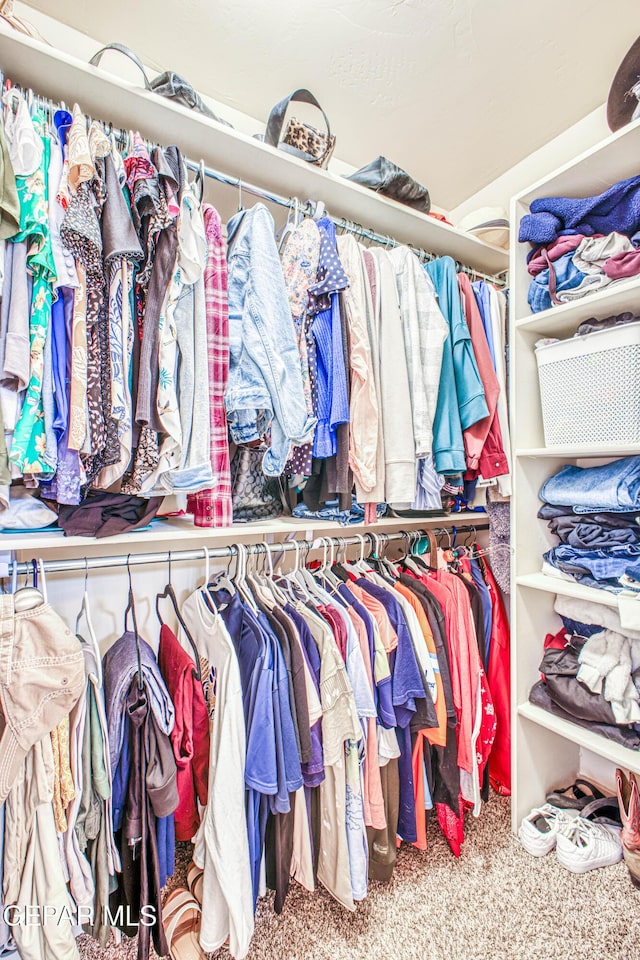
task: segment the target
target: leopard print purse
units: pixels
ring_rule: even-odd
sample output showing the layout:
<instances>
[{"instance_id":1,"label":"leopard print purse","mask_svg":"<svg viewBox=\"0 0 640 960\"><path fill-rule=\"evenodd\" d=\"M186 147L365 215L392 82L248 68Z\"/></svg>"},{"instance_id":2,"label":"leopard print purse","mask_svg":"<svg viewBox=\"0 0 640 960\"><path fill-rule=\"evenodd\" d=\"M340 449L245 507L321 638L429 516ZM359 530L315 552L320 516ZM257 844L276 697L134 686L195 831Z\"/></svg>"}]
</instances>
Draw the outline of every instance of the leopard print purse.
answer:
<instances>
[{"instance_id":1,"label":"leopard print purse","mask_svg":"<svg viewBox=\"0 0 640 960\"><path fill-rule=\"evenodd\" d=\"M275 105L270 114L264 138L264 142L290 153L318 166L326 168L335 148L335 136L331 133L328 118L311 92L305 89L299 89ZM307 123L292 118L288 121L284 135L282 136L286 111L291 101L308 103L316 107L322 114L326 128L326 133Z\"/></svg>"}]
</instances>

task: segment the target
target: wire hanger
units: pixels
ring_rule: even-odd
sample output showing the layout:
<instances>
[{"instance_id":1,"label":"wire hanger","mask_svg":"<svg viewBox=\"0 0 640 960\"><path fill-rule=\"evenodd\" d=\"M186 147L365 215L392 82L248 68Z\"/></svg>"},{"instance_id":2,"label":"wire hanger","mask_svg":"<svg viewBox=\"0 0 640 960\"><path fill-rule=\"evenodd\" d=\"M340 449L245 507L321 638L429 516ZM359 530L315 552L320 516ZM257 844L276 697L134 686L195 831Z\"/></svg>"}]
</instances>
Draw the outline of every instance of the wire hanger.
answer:
<instances>
[{"instance_id":1,"label":"wire hanger","mask_svg":"<svg viewBox=\"0 0 640 960\"><path fill-rule=\"evenodd\" d=\"M156 611L158 619L163 626L164 622L160 612L160 600L168 598L171 602L176 617L188 641L191 648L194 660L193 676L201 682L202 678L200 663L200 657L198 649L194 640L181 614L175 592L172 584L171 571L171 551L168 552L168 580L167 584L162 592L156 595Z\"/></svg>"},{"instance_id":2,"label":"wire hanger","mask_svg":"<svg viewBox=\"0 0 640 960\"><path fill-rule=\"evenodd\" d=\"M125 632L127 632L128 620L129 613L131 613L136 650L137 666L137 685L140 692L144 691L140 645L135 608L135 602L132 583L132 579L129 554L127 557L126 565L128 578L128 601L124 616L124 624Z\"/></svg>"},{"instance_id":3,"label":"wire hanger","mask_svg":"<svg viewBox=\"0 0 640 960\"><path fill-rule=\"evenodd\" d=\"M94 651L96 662L96 675L99 687L101 688L103 681L101 651L97 639L93 625L90 610L88 590L88 561L85 556L85 572L83 594L80 609L77 616L75 624L75 635L80 636L80 625L83 615L85 620L88 636Z\"/></svg>"}]
</instances>

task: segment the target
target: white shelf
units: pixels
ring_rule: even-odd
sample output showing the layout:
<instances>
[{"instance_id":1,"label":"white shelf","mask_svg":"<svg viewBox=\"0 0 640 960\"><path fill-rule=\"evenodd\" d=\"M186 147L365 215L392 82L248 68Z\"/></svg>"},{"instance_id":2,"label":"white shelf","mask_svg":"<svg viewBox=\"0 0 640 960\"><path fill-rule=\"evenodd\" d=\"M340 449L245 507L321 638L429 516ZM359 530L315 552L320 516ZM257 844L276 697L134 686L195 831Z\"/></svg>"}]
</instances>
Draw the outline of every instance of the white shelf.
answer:
<instances>
[{"instance_id":1,"label":"white shelf","mask_svg":"<svg viewBox=\"0 0 640 960\"><path fill-rule=\"evenodd\" d=\"M516 458L531 459L597 459L610 457L615 458L640 454L640 444L617 444L597 446L586 448L581 445L561 445L554 447L524 448L516 449L515 454Z\"/></svg>"},{"instance_id":2,"label":"white shelf","mask_svg":"<svg viewBox=\"0 0 640 960\"><path fill-rule=\"evenodd\" d=\"M572 597L580 600L593 602L617 608L618 604L617 595L608 591L591 587L575 582L549 576L543 573L535 573L516 576L516 582L518 586L528 588L566 597Z\"/></svg>"},{"instance_id":3,"label":"white shelf","mask_svg":"<svg viewBox=\"0 0 640 960\"><path fill-rule=\"evenodd\" d=\"M517 707L517 714L586 750L605 758L617 766L640 774L640 751L629 749L588 729L561 718L532 703L523 703Z\"/></svg>"},{"instance_id":4,"label":"white shelf","mask_svg":"<svg viewBox=\"0 0 640 960\"><path fill-rule=\"evenodd\" d=\"M513 198L518 202L529 205L535 198L548 196L565 196L579 198L595 195L608 189L613 183L637 175L640 171L640 119L623 127L548 175L540 179Z\"/></svg>"},{"instance_id":5,"label":"white shelf","mask_svg":"<svg viewBox=\"0 0 640 960\"><path fill-rule=\"evenodd\" d=\"M571 303L560 304L538 313L525 316L515 322L515 330L545 334L550 336L571 335L575 333L580 323L587 317L604 318L628 311L640 314L640 277L636 276L624 282L617 283Z\"/></svg>"},{"instance_id":6,"label":"white shelf","mask_svg":"<svg viewBox=\"0 0 640 960\"><path fill-rule=\"evenodd\" d=\"M249 523L241 523L225 528L203 528L195 526L190 518L173 518L154 522L151 529L131 532L101 539L75 536L66 537L60 532L0 535L0 550L42 556L78 549L96 551L101 555L117 554L123 546L134 552L153 551L161 546L175 549L196 547L200 544L212 547L243 541L282 540L293 533L304 539L326 536L352 536L357 534L393 532L443 527L476 525L487 522L487 515L468 511L443 516L407 519L389 517L383 518L373 525L353 524L346 526L327 521L281 518Z\"/></svg>"},{"instance_id":7,"label":"white shelf","mask_svg":"<svg viewBox=\"0 0 640 960\"><path fill-rule=\"evenodd\" d=\"M148 139L164 144L177 143L184 154L196 162L201 158L210 166L279 194L322 200L332 215L349 219L398 240L440 255L448 255L461 262L489 274L498 274L509 268L507 251L488 244L437 220L260 142L253 138L172 103L155 94L134 86L105 71L30 38L19 36L4 25L0 30L0 68L5 75L40 94L71 104L77 101L88 114L126 129L138 129Z\"/></svg>"}]
</instances>

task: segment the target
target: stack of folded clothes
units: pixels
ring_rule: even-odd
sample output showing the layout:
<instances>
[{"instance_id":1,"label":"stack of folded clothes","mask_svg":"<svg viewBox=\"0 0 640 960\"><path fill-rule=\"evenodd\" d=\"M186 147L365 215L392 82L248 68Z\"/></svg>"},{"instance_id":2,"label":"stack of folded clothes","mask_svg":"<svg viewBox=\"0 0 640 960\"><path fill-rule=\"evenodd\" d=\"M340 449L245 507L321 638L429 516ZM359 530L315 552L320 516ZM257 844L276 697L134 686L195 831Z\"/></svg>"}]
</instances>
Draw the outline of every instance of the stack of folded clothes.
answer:
<instances>
[{"instance_id":1,"label":"stack of folded clothes","mask_svg":"<svg viewBox=\"0 0 640 960\"><path fill-rule=\"evenodd\" d=\"M555 607L563 626L555 635L547 635L540 669L542 678L531 690L530 701L562 718L589 728L603 736L633 749L640 748L640 631L623 631L617 611L599 604L578 602L571 598L557 597ZM586 623L574 619L576 615L594 622Z\"/></svg>"},{"instance_id":2,"label":"stack of folded clothes","mask_svg":"<svg viewBox=\"0 0 640 960\"><path fill-rule=\"evenodd\" d=\"M533 313L548 309L553 305L575 300L604 287L640 274L640 177L636 176L614 185L601 195L582 199L555 197L537 199L530 205L530 213L521 219L519 234L519 242L529 242L532 248L527 257L528 271L532 278L527 299Z\"/></svg>"},{"instance_id":3,"label":"stack of folded clothes","mask_svg":"<svg viewBox=\"0 0 640 960\"><path fill-rule=\"evenodd\" d=\"M537 516L547 521L549 528L562 542L544 554L543 572L553 576L577 581L583 584L617 593L634 588L640 591L640 457L626 457L601 466L583 467L567 465L543 484L539 496L544 503Z\"/></svg>"}]
</instances>

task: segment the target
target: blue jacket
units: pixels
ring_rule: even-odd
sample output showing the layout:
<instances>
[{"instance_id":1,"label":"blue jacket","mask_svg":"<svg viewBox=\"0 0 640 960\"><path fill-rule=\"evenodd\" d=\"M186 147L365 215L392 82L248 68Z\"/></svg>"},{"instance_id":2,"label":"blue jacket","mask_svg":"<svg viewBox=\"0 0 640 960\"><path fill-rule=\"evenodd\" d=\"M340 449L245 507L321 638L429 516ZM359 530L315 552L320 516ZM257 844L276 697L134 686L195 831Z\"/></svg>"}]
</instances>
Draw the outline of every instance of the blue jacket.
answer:
<instances>
[{"instance_id":1,"label":"blue jacket","mask_svg":"<svg viewBox=\"0 0 640 960\"><path fill-rule=\"evenodd\" d=\"M426 263L425 270L433 282L439 302L440 309L449 326L450 336L445 342L434 428L433 453L437 472L451 475L466 471L466 463L462 431L488 416L488 410L468 328L463 313L454 260L448 256Z\"/></svg>"},{"instance_id":2,"label":"blue jacket","mask_svg":"<svg viewBox=\"0 0 640 960\"><path fill-rule=\"evenodd\" d=\"M227 225L228 243L228 287L230 362L225 402L232 438L237 443L247 443L263 437L271 427L271 446L265 453L262 470L270 476L280 476L289 457L292 442L302 444L313 440L314 417L308 416L303 388L302 371L295 330L275 239L273 218L265 206L259 203L234 215Z\"/></svg>"}]
</instances>

